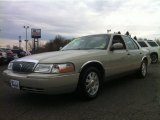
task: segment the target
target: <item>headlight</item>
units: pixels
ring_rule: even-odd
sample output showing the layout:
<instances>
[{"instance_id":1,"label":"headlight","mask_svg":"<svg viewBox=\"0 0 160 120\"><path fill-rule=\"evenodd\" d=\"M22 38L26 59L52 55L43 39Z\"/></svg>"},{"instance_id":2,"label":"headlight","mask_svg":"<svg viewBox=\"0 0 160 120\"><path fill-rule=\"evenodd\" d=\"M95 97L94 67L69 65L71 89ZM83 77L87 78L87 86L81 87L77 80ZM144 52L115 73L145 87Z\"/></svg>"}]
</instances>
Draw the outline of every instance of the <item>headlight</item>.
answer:
<instances>
[{"instance_id":1,"label":"headlight","mask_svg":"<svg viewBox=\"0 0 160 120\"><path fill-rule=\"evenodd\" d=\"M34 72L48 73L50 73L52 68L53 64L38 64L35 69Z\"/></svg>"},{"instance_id":2,"label":"headlight","mask_svg":"<svg viewBox=\"0 0 160 120\"><path fill-rule=\"evenodd\" d=\"M35 69L34 72L47 73L63 73L74 72L75 71L74 66L72 63L64 63L60 64L38 64Z\"/></svg>"},{"instance_id":3,"label":"headlight","mask_svg":"<svg viewBox=\"0 0 160 120\"><path fill-rule=\"evenodd\" d=\"M13 63L11 61L8 66L8 69L11 70L12 70Z\"/></svg>"},{"instance_id":4,"label":"headlight","mask_svg":"<svg viewBox=\"0 0 160 120\"><path fill-rule=\"evenodd\" d=\"M54 73L63 73L74 72L75 70L74 65L71 63L65 63L63 64L54 64L51 72Z\"/></svg>"}]
</instances>

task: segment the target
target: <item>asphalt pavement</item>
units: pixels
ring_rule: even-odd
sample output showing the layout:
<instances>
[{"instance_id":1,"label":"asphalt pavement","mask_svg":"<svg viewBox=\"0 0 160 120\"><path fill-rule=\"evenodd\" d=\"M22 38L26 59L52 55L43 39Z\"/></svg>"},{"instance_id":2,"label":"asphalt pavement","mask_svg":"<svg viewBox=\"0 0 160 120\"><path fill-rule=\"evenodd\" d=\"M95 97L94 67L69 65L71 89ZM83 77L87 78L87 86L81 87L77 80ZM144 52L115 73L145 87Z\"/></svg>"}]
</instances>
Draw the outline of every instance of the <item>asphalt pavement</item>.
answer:
<instances>
[{"instance_id":1,"label":"asphalt pavement","mask_svg":"<svg viewBox=\"0 0 160 120\"><path fill-rule=\"evenodd\" d=\"M105 84L101 94L96 99L89 101L83 101L76 98L73 94L59 95L45 95L28 93L10 88L3 83L3 79L7 79L2 75L2 71L7 68L4 66L0 66L0 120L160 120L160 64L154 64L149 66L148 72L149 72L148 76L144 79L138 79L135 75L131 75L110 81Z\"/></svg>"}]
</instances>

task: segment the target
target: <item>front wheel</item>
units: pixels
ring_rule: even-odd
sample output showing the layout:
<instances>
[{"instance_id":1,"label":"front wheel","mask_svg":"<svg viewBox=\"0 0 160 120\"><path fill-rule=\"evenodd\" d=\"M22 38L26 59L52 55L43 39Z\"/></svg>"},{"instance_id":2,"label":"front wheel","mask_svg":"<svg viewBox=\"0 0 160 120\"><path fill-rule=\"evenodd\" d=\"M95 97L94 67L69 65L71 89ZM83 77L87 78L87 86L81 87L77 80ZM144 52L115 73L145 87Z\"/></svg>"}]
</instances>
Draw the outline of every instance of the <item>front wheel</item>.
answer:
<instances>
[{"instance_id":1,"label":"front wheel","mask_svg":"<svg viewBox=\"0 0 160 120\"><path fill-rule=\"evenodd\" d=\"M151 63L154 64L158 62L158 56L155 54L151 54L150 58L151 56Z\"/></svg>"},{"instance_id":2,"label":"front wheel","mask_svg":"<svg viewBox=\"0 0 160 120\"><path fill-rule=\"evenodd\" d=\"M140 78L145 78L147 74L147 63L144 59L144 61L142 61L140 69L139 68L138 72Z\"/></svg>"},{"instance_id":3,"label":"front wheel","mask_svg":"<svg viewBox=\"0 0 160 120\"><path fill-rule=\"evenodd\" d=\"M100 90L101 86L102 77L98 69L94 67L90 67L88 68L83 71L82 72L80 76L79 82L77 90L80 97L82 97L86 99L91 99L96 98L96 97L98 94Z\"/></svg>"}]
</instances>

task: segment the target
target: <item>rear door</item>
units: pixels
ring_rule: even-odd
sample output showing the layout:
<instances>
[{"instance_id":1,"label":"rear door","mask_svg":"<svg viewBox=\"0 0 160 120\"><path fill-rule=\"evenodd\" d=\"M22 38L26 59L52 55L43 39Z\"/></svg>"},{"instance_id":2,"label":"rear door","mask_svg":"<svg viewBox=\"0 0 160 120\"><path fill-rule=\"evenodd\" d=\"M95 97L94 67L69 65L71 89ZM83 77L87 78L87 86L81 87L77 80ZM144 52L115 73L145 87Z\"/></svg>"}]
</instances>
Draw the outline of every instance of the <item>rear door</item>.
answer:
<instances>
[{"instance_id":1,"label":"rear door","mask_svg":"<svg viewBox=\"0 0 160 120\"><path fill-rule=\"evenodd\" d=\"M128 54L128 58L129 62L128 66L130 70L133 70L139 68L140 66L143 54L140 49L136 42L131 38L128 36L122 36L123 39L126 45Z\"/></svg>"}]
</instances>

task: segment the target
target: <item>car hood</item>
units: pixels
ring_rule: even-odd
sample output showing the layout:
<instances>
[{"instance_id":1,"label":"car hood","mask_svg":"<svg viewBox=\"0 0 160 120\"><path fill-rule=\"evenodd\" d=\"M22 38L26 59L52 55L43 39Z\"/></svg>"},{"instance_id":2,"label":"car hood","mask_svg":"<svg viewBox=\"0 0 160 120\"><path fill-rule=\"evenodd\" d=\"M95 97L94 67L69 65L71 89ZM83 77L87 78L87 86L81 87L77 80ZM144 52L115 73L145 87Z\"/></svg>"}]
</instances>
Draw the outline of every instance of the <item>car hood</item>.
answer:
<instances>
[{"instance_id":1,"label":"car hood","mask_svg":"<svg viewBox=\"0 0 160 120\"><path fill-rule=\"evenodd\" d=\"M24 61L31 60L35 60L41 63L53 63L68 62L72 61L74 59L78 59L85 58L90 56L94 56L98 54L95 53L102 51L100 50L69 50L67 51L63 51L49 52L43 53L32 55L18 59L17 61Z\"/></svg>"}]
</instances>

